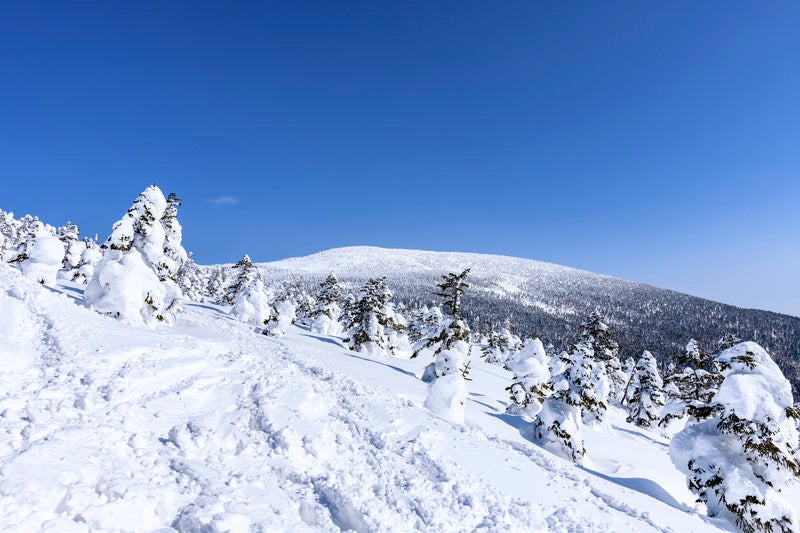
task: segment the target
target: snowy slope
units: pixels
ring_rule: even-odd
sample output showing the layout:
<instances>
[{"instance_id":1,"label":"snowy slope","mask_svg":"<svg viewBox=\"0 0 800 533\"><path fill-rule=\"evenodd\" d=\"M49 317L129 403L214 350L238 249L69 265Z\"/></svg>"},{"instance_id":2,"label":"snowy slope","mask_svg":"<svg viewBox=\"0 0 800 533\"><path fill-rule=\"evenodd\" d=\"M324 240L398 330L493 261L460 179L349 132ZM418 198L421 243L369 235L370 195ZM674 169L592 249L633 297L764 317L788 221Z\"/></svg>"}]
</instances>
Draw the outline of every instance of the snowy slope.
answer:
<instances>
[{"instance_id":1,"label":"snowy slope","mask_svg":"<svg viewBox=\"0 0 800 533\"><path fill-rule=\"evenodd\" d=\"M298 327L279 340L259 335L215 306L190 304L175 327L138 328L99 315L84 307L80 288L66 284L53 289L33 284L7 265L0 265L0 476L0 523L5 531L141 531L169 528L187 531L333 531L343 529L362 531L692 531L731 530L727 523L704 517L668 457L665 439L625 424L621 413L614 414L615 434L587 430L588 464L581 469L535 446L526 437L529 427L519 419L504 414L509 374L474 358L465 426L455 426L433 416L423 406L427 388L418 378L428 361L370 357L342 349L339 339L315 336ZM796 486L786 497L800 501Z\"/></svg>"},{"instance_id":2,"label":"snowy slope","mask_svg":"<svg viewBox=\"0 0 800 533\"><path fill-rule=\"evenodd\" d=\"M465 298L465 313L470 323L486 329L509 318L522 336L536 334L559 349L566 348L580 331L580 324L591 311L598 309L606 316L621 346L621 358L638 357L647 348L663 363L681 352L691 337L697 339L705 350L713 351L715 342L726 333L734 333L742 339L758 342L768 350L793 384L796 395L800 389L800 318L764 311L743 309L647 285L544 262L512 257L470 253L438 252L367 247L349 247L334 249L306 256L262 264L268 278L276 281L292 279L312 285L333 271L345 285L359 286L369 277L385 276L398 299L414 304L430 302L432 293L442 274L471 268L470 279L471 287Z\"/></svg>"}]
</instances>

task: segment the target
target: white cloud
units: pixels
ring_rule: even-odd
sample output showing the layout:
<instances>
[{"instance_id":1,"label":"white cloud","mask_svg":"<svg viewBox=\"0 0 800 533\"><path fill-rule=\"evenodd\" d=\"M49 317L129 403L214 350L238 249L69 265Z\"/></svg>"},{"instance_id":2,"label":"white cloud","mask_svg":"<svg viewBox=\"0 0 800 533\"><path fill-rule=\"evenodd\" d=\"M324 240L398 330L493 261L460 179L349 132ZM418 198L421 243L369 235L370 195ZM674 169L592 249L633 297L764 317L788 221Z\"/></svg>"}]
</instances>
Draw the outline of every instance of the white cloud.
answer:
<instances>
[{"instance_id":1,"label":"white cloud","mask_svg":"<svg viewBox=\"0 0 800 533\"><path fill-rule=\"evenodd\" d=\"M238 204L238 198L231 196L220 196L210 200L215 204L220 206L233 205Z\"/></svg>"}]
</instances>

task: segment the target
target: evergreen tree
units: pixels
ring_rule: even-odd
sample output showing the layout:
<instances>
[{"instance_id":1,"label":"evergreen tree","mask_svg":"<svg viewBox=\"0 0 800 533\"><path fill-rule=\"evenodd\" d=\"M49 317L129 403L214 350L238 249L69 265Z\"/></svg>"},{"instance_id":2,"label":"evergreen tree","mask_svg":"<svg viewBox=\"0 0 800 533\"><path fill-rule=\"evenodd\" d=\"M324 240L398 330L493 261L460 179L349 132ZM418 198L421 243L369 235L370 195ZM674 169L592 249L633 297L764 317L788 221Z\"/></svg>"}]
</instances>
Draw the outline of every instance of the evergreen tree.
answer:
<instances>
[{"instance_id":1,"label":"evergreen tree","mask_svg":"<svg viewBox=\"0 0 800 533\"><path fill-rule=\"evenodd\" d=\"M248 288L254 280L261 279L260 273L255 265L251 261L249 255L244 254L242 258L234 265L233 270L236 277L234 281L226 288L223 296L220 300L220 304L232 305L237 295Z\"/></svg>"},{"instance_id":2,"label":"evergreen tree","mask_svg":"<svg viewBox=\"0 0 800 533\"><path fill-rule=\"evenodd\" d=\"M262 332L266 335L278 337L285 335L290 325L296 321L296 308L294 303L288 294L284 294L284 299L277 299L272 303L270 315L266 322L266 326Z\"/></svg>"},{"instance_id":3,"label":"evergreen tree","mask_svg":"<svg viewBox=\"0 0 800 533\"><path fill-rule=\"evenodd\" d=\"M176 280L184 295L190 300L194 302L203 302L206 285L204 281L201 273L197 265L193 259L193 254L189 253L186 260L180 266L177 273Z\"/></svg>"},{"instance_id":4,"label":"evergreen tree","mask_svg":"<svg viewBox=\"0 0 800 533\"><path fill-rule=\"evenodd\" d=\"M628 395L628 407L629 415L627 421L642 427L651 427L654 421L660 421L660 409L665 405L665 401L662 390L663 382L659 374L655 357L648 351L644 351L637 363L634 370Z\"/></svg>"},{"instance_id":5,"label":"evergreen tree","mask_svg":"<svg viewBox=\"0 0 800 533\"><path fill-rule=\"evenodd\" d=\"M548 367L548 359L541 341L537 338L526 340L520 350L514 354L508 361L509 370L513 373L512 384L505 389L509 391L512 402L506 411L512 414L517 414L532 419L537 415L546 399L552 392L550 381L551 377Z\"/></svg>"},{"instance_id":6,"label":"evergreen tree","mask_svg":"<svg viewBox=\"0 0 800 533\"><path fill-rule=\"evenodd\" d=\"M129 210L114 226L112 233L102 246L103 256L84 292L86 302L100 312L126 320L141 321L150 325L157 321L172 322L180 309L183 294L172 280L160 278L157 267L164 262L165 234L160 220L168 204L159 188L154 185L148 187L138 196Z\"/></svg>"},{"instance_id":7,"label":"evergreen tree","mask_svg":"<svg viewBox=\"0 0 800 533\"><path fill-rule=\"evenodd\" d=\"M493 329L489 337L485 346L481 349L482 355L488 363L497 364L505 367L507 362L514 352L518 351L522 345L521 339L511 332L510 325L507 320L506 323L499 331Z\"/></svg>"},{"instance_id":8,"label":"evergreen tree","mask_svg":"<svg viewBox=\"0 0 800 533\"><path fill-rule=\"evenodd\" d=\"M84 248L81 254L79 262L73 270L73 275L71 281L81 283L86 285L93 276L96 267L102 258L103 254L99 244L92 238L85 237L83 241Z\"/></svg>"},{"instance_id":9,"label":"evergreen tree","mask_svg":"<svg viewBox=\"0 0 800 533\"><path fill-rule=\"evenodd\" d=\"M333 335L339 335L342 329L339 321L342 313L339 304L341 297L341 289L338 280L334 274L329 274L327 278L322 282L316 295L316 304L313 316L313 321L311 325L311 331L315 333Z\"/></svg>"},{"instance_id":10,"label":"evergreen tree","mask_svg":"<svg viewBox=\"0 0 800 533\"><path fill-rule=\"evenodd\" d=\"M182 204L182 200L172 191L166 199L166 207L160 220L165 235L164 240L162 260L157 265L157 271L161 280L168 279L176 281L181 267L188 259L188 255L182 245L182 228L177 218L178 213L178 209Z\"/></svg>"},{"instance_id":11,"label":"evergreen tree","mask_svg":"<svg viewBox=\"0 0 800 533\"><path fill-rule=\"evenodd\" d=\"M66 224L57 229L56 235L63 245L65 250L64 256L62 262L63 278L71 280L77 275L78 264L80 264L82 252L85 250L85 244L80 238L78 226L68 221Z\"/></svg>"},{"instance_id":12,"label":"evergreen tree","mask_svg":"<svg viewBox=\"0 0 800 533\"><path fill-rule=\"evenodd\" d=\"M682 416L686 413L699 420L707 417L711 414L707 406L718 389L724 377L724 365L717 361L715 357L704 352L700 349L697 341L691 339L687 345L685 351L677 360L678 372L669 377L670 393L676 398L677 403L668 409L663 423L668 424L671 419Z\"/></svg>"},{"instance_id":13,"label":"evergreen tree","mask_svg":"<svg viewBox=\"0 0 800 533\"><path fill-rule=\"evenodd\" d=\"M717 348L718 352L722 352L742 342L735 334L728 332L723 335L717 342Z\"/></svg>"},{"instance_id":14,"label":"evergreen tree","mask_svg":"<svg viewBox=\"0 0 800 533\"><path fill-rule=\"evenodd\" d=\"M464 269L460 274L452 273L443 276L443 281L437 285L439 291L434 294L442 298L446 313L455 318L461 318L461 302L464 294L469 285L466 281L466 279L471 269Z\"/></svg>"},{"instance_id":15,"label":"evergreen tree","mask_svg":"<svg viewBox=\"0 0 800 533\"><path fill-rule=\"evenodd\" d=\"M412 357L416 357L423 349L432 349L435 356L446 350L456 350L466 356L469 350L470 329L461 317L461 300L465 291L470 286L465 282L470 269L466 269L459 274L452 273L442 276L444 281L436 286L440 289L435 294L443 299L443 305L449 316L442 319L438 330L430 336L421 339L415 345Z\"/></svg>"},{"instance_id":16,"label":"evergreen tree","mask_svg":"<svg viewBox=\"0 0 800 533\"><path fill-rule=\"evenodd\" d=\"M273 308L270 303L266 289L260 276L253 276L245 286L245 278L242 278L241 288L235 293L230 313L239 321L257 326L265 326L272 315Z\"/></svg>"},{"instance_id":17,"label":"evergreen tree","mask_svg":"<svg viewBox=\"0 0 800 533\"><path fill-rule=\"evenodd\" d=\"M404 332L405 328L402 322L398 320L391 301L393 295L384 278L374 279L369 279L361 290L359 297L355 303L352 317L348 327L348 338L343 340L351 350L375 354L384 354L388 352L394 355L401 355L408 350L408 342Z\"/></svg>"},{"instance_id":18,"label":"evergreen tree","mask_svg":"<svg viewBox=\"0 0 800 533\"><path fill-rule=\"evenodd\" d=\"M723 352L719 358L730 370L709 405L712 415L710 419L690 424L673 438L670 447L671 461L686 475L689 488L706 505L709 516L726 516L744 532L763 531L797 531L798 518L792 507L796 504L783 499L780 490L789 480L800 477L800 459L797 452L798 434L792 419L799 414L793 409L791 386L767 352L757 344L746 341Z\"/></svg>"},{"instance_id":19,"label":"evergreen tree","mask_svg":"<svg viewBox=\"0 0 800 533\"><path fill-rule=\"evenodd\" d=\"M226 294L226 290L229 282L228 277L230 269L222 266L216 266L211 271L208 277L206 292L213 302L223 303Z\"/></svg>"},{"instance_id":20,"label":"evergreen tree","mask_svg":"<svg viewBox=\"0 0 800 533\"><path fill-rule=\"evenodd\" d=\"M610 385L610 397L619 401L623 401L624 390L627 383L627 377L622 369L621 363L618 357L619 345L614 339L611 329L605 322L605 318L597 311L593 311L582 325L583 331L579 340L592 349L595 359L603 363Z\"/></svg>"}]
</instances>

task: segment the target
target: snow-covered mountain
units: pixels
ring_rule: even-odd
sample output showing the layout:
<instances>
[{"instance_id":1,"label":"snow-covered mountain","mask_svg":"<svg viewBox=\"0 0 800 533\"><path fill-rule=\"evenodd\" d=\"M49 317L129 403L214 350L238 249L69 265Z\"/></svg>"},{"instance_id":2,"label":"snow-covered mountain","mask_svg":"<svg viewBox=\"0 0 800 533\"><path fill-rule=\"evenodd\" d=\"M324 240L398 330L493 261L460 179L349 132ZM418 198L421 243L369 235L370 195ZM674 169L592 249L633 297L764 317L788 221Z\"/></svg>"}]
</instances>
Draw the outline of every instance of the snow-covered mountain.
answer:
<instances>
[{"instance_id":1,"label":"snow-covered mountain","mask_svg":"<svg viewBox=\"0 0 800 533\"><path fill-rule=\"evenodd\" d=\"M680 353L690 338L696 338L705 349L712 351L715 342L726 333L732 333L744 340L753 340L768 349L796 390L800 390L800 318L766 311L745 309L643 284L544 262L511 257L471 253L437 252L369 247L347 247L334 249L307 256L262 264L267 278L276 281L292 279L300 283L316 284L329 273L335 273L340 280L354 287L362 284L367 278L385 276L398 299L411 306L434 301L432 293L442 274L472 268L469 279L471 286L465 300L465 314L473 327L485 332L508 318L519 335L536 335L560 348L565 348L580 333L580 324L591 311L598 309L607 317L620 343L622 357L637 357L645 350L650 350L662 362L672 359Z\"/></svg>"},{"instance_id":2,"label":"snow-covered mountain","mask_svg":"<svg viewBox=\"0 0 800 533\"><path fill-rule=\"evenodd\" d=\"M698 531L733 530L729 521L707 518L668 457L668 441L657 433L626 424L623 412L611 409L612 431L585 429L587 456L582 468L549 453L530 442L530 424L505 413L510 373L477 359L473 363L464 425L454 425L435 416L423 406L427 386L418 379L428 360L407 360L350 352L336 338L312 334L294 325L285 337L271 339L212 304L189 304L173 326L128 325L85 308L81 285L65 282L49 288L24 278L17 270L0 263L0 487L1 529L8 531L410 531ZM783 492L788 501L800 501L800 488L793 486Z\"/></svg>"}]
</instances>

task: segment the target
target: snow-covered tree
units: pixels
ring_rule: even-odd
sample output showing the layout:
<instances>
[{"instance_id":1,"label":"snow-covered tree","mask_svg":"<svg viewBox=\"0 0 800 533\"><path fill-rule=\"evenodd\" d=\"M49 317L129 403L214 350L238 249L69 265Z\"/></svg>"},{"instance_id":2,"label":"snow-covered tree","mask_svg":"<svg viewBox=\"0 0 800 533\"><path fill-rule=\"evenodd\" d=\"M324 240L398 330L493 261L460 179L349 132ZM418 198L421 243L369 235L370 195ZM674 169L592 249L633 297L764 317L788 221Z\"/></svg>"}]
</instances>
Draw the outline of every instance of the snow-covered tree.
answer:
<instances>
[{"instance_id":1,"label":"snow-covered tree","mask_svg":"<svg viewBox=\"0 0 800 533\"><path fill-rule=\"evenodd\" d=\"M621 402L623 400L624 390L627 383L627 377L622 369L622 365L618 357L619 345L613 337L612 331L609 326L605 323L605 319L599 311L593 311L582 324L583 331L579 340L591 348L597 361L602 362L609 380L610 390L609 397Z\"/></svg>"},{"instance_id":2,"label":"snow-covered tree","mask_svg":"<svg viewBox=\"0 0 800 533\"><path fill-rule=\"evenodd\" d=\"M182 228L177 218L178 213L178 209L182 204L182 200L172 191L166 199L166 207L160 220L165 235L162 258L157 267L157 273L161 279L177 280L181 266L189 259L186 251L181 244L182 240Z\"/></svg>"},{"instance_id":3,"label":"snow-covered tree","mask_svg":"<svg viewBox=\"0 0 800 533\"><path fill-rule=\"evenodd\" d=\"M386 283L385 278L369 279L361 290L359 297L354 306L353 315L348 326L348 336L344 341L351 350L375 354L406 355L409 349L407 338L405 334L404 320L399 321L391 301L393 295Z\"/></svg>"},{"instance_id":4,"label":"snow-covered tree","mask_svg":"<svg viewBox=\"0 0 800 533\"><path fill-rule=\"evenodd\" d=\"M487 341L486 345L482 347L481 352L486 361L490 363L505 366L509 358L515 352L521 348L522 342L520 338L512 333L509 322L506 320L506 324L498 330L493 329Z\"/></svg>"},{"instance_id":5,"label":"snow-covered tree","mask_svg":"<svg viewBox=\"0 0 800 533\"><path fill-rule=\"evenodd\" d=\"M602 363L595 361L592 346L580 340L571 350L562 354L562 372L554 377L552 382L553 394L546 399L534 423L534 438L545 448L580 464L585 453L581 427L581 423L604 424L607 410L608 382Z\"/></svg>"},{"instance_id":6,"label":"snow-covered tree","mask_svg":"<svg viewBox=\"0 0 800 533\"><path fill-rule=\"evenodd\" d=\"M744 532L761 531L797 531L799 525L795 502L789 502L781 495L781 488L792 478L800 477L800 459L797 452L798 434L793 418L798 415L793 406L791 386L767 352L755 342L744 342L724 351L719 357L720 362L729 367L729 372L711 400L712 418L689 425L672 439L670 449L671 462L686 475L689 488L706 505L709 516L726 516Z\"/></svg>"},{"instance_id":7,"label":"snow-covered tree","mask_svg":"<svg viewBox=\"0 0 800 533\"><path fill-rule=\"evenodd\" d=\"M13 213L4 211L0 208L0 262L5 262L10 261L15 254L14 249L18 240L18 222L14 217Z\"/></svg>"},{"instance_id":8,"label":"snow-covered tree","mask_svg":"<svg viewBox=\"0 0 800 533\"><path fill-rule=\"evenodd\" d=\"M677 400L666 410L665 423L669 423L669 419L680 417L687 413L697 419L707 418L710 414L707 405L718 389L724 377L724 364L720 363L715 357L702 351L695 340L691 339L687 345L685 351L677 360L677 372L669 376L670 394Z\"/></svg>"},{"instance_id":9,"label":"snow-covered tree","mask_svg":"<svg viewBox=\"0 0 800 533\"><path fill-rule=\"evenodd\" d=\"M443 299L443 305L447 316L442 319L437 332L419 340L414 346L412 357L416 357L422 350L431 349L435 356L445 350L456 350L466 355L469 351L470 330L461 316L461 300L465 291L470 286L465 282L470 269L466 269L459 274L452 273L442 276L443 282L437 285L439 290L434 294Z\"/></svg>"},{"instance_id":10,"label":"snow-covered tree","mask_svg":"<svg viewBox=\"0 0 800 533\"><path fill-rule=\"evenodd\" d=\"M60 275L65 279L72 280L77 274L82 254L86 247L84 242L80 238L79 230L78 226L68 221L66 224L57 229L56 235L62 243L65 250L64 256L62 262L62 272Z\"/></svg>"},{"instance_id":11,"label":"snow-covered tree","mask_svg":"<svg viewBox=\"0 0 800 533\"><path fill-rule=\"evenodd\" d=\"M248 254L244 254L242 258L234 265L233 270L236 278L226 287L223 295L220 299L218 303L230 305L233 304L236 298L239 293L248 289L254 280L262 278L258 269L252 262Z\"/></svg>"},{"instance_id":12,"label":"snow-covered tree","mask_svg":"<svg viewBox=\"0 0 800 533\"><path fill-rule=\"evenodd\" d=\"M443 326L444 316L439 307L435 306L429 307L423 306L413 313L409 326L408 336L410 341L415 344L426 339L434 338L439 334Z\"/></svg>"},{"instance_id":13,"label":"snow-covered tree","mask_svg":"<svg viewBox=\"0 0 800 533\"><path fill-rule=\"evenodd\" d=\"M81 254L80 259L74 270L71 280L78 283L87 284L94 274L96 266L102 258L103 254L99 244L92 238L83 238L84 249Z\"/></svg>"},{"instance_id":14,"label":"snow-covered tree","mask_svg":"<svg viewBox=\"0 0 800 533\"><path fill-rule=\"evenodd\" d=\"M35 235L29 236L26 243L24 255L18 256L18 262L23 274L28 278L46 285L55 285L58 273L64 259L65 249L63 244L58 238L42 227Z\"/></svg>"},{"instance_id":15,"label":"snow-covered tree","mask_svg":"<svg viewBox=\"0 0 800 533\"><path fill-rule=\"evenodd\" d=\"M526 339L520 350L513 354L507 362L508 369L513 373L512 384L505 389L509 391L512 403L508 407L507 412L523 416L532 420L540 411L545 400L553 392L550 383L551 377L548 365L548 359L543 345L539 338Z\"/></svg>"},{"instance_id":16,"label":"snow-covered tree","mask_svg":"<svg viewBox=\"0 0 800 533\"><path fill-rule=\"evenodd\" d=\"M272 315L272 309L266 289L260 276L254 276L247 286L236 292L233 301L233 305L230 312L237 320L246 323L264 327Z\"/></svg>"},{"instance_id":17,"label":"snow-covered tree","mask_svg":"<svg viewBox=\"0 0 800 533\"><path fill-rule=\"evenodd\" d=\"M651 427L654 422L660 421L661 410L665 404L664 396L662 391L663 383L659 373L655 357L648 351L644 351L637 363L633 372L629 389L627 394L628 400L627 404L629 413L628 420L641 427Z\"/></svg>"},{"instance_id":18,"label":"snow-covered tree","mask_svg":"<svg viewBox=\"0 0 800 533\"><path fill-rule=\"evenodd\" d=\"M296 319L296 308L294 302L289 298L277 300L272 304L270 317L266 322L266 326L263 331L264 334L271 336L281 336L285 335L289 327Z\"/></svg>"},{"instance_id":19,"label":"snow-covered tree","mask_svg":"<svg viewBox=\"0 0 800 533\"><path fill-rule=\"evenodd\" d=\"M189 253L187 258L181 265L178 270L176 277L176 282L181 289L185 297L194 302L203 302L206 285L199 268L193 259L193 254Z\"/></svg>"},{"instance_id":20,"label":"snow-covered tree","mask_svg":"<svg viewBox=\"0 0 800 533\"><path fill-rule=\"evenodd\" d=\"M225 297L229 279L228 280L230 269L222 266L215 266L210 272L205 292L208 294L212 301L222 303Z\"/></svg>"},{"instance_id":21,"label":"snow-covered tree","mask_svg":"<svg viewBox=\"0 0 800 533\"><path fill-rule=\"evenodd\" d=\"M171 280L158 278L158 267L164 260L165 232L160 220L168 203L159 188L153 185L148 187L138 196L129 210L114 226L112 233L102 247L104 252L84 293L86 302L99 312L115 317L151 325L158 321L172 322L180 308L182 297L179 287Z\"/></svg>"},{"instance_id":22,"label":"snow-covered tree","mask_svg":"<svg viewBox=\"0 0 800 533\"><path fill-rule=\"evenodd\" d=\"M319 289L316 295L316 304L311 325L311 331L315 333L326 335L340 335L342 332L342 327L339 321L342 313L339 303L341 298L341 289L338 280L334 274L330 274L320 285Z\"/></svg>"},{"instance_id":23,"label":"snow-covered tree","mask_svg":"<svg viewBox=\"0 0 800 533\"><path fill-rule=\"evenodd\" d=\"M726 333L717 341L716 346L717 351L721 353L722 352L742 342L735 334L729 332Z\"/></svg>"}]
</instances>

